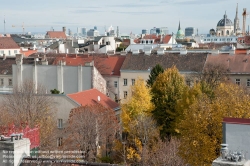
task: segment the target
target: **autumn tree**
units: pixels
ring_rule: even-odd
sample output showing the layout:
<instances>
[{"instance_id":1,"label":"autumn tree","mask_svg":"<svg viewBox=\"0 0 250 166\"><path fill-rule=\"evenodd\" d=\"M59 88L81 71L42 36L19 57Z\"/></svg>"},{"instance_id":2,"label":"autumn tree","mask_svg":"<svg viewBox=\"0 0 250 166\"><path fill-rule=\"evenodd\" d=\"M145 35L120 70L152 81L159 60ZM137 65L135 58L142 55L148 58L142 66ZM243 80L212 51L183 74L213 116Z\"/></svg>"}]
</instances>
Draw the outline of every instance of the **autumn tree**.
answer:
<instances>
[{"instance_id":1,"label":"autumn tree","mask_svg":"<svg viewBox=\"0 0 250 166\"><path fill-rule=\"evenodd\" d=\"M140 78L139 78L135 81L135 85L131 87L131 92L132 96L128 99L129 100L120 107L122 107L122 111L121 115L122 123L123 130L126 132L130 132L129 124L139 115L145 114L146 115L150 115L152 110L154 108L152 103L151 102L151 98L150 89L147 87L146 86L144 80Z\"/></svg>"},{"instance_id":2,"label":"autumn tree","mask_svg":"<svg viewBox=\"0 0 250 166\"><path fill-rule=\"evenodd\" d=\"M68 120L68 125L65 130L67 138L65 139L63 148L69 150L69 149L74 150L80 150L84 152L83 154L85 161L96 161L99 156L102 156L102 153L105 153L105 155L110 152L112 148L112 144L119 129L118 121L117 121L114 110L105 107L98 103L92 105L83 106L73 109L70 113L69 122Z\"/></svg>"},{"instance_id":3,"label":"autumn tree","mask_svg":"<svg viewBox=\"0 0 250 166\"><path fill-rule=\"evenodd\" d=\"M154 108L151 102L151 98L150 89L145 85L145 81L139 77L135 83L135 85L131 87L131 91L132 95L127 101L127 102L122 105L122 111L121 116L123 133L127 133L127 138L126 142L125 155L126 160L130 163L137 164L142 162L143 155L141 150L147 145L148 145L155 135L154 133L156 129L154 123L153 119L151 117L151 112Z\"/></svg>"},{"instance_id":4,"label":"autumn tree","mask_svg":"<svg viewBox=\"0 0 250 166\"><path fill-rule=\"evenodd\" d=\"M46 89L41 85L37 85L37 87L33 81L25 80L20 87L13 87L13 93L4 95L2 104L3 106L0 111L4 115L8 114L9 118L8 120L10 124L14 123L17 126L26 127L26 125L32 128L38 125L40 129L40 148L44 148L51 147L52 134L55 130L56 126L55 115L56 112L55 105L52 98L46 94Z\"/></svg>"},{"instance_id":5,"label":"autumn tree","mask_svg":"<svg viewBox=\"0 0 250 166\"><path fill-rule=\"evenodd\" d=\"M158 139L153 149L146 149L144 153L145 155L145 165L156 166L185 166L184 160L179 156L178 151L179 151L178 149L180 145L180 141L178 138L174 137L168 142L162 141L160 138Z\"/></svg>"},{"instance_id":6,"label":"autumn tree","mask_svg":"<svg viewBox=\"0 0 250 166\"><path fill-rule=\"evenodd\" d=\"M164 70L162 66L158 64L151 70L149 77L149 79L147 81L147 85L148 87L152 87L152 86L156 79L159 74L164 72Z\"/></svg>"},{"instance_id":7,"label":"autumn tree","mask_svg":"<svg viewBox=\"0 0 250 166\"><path fill-rule=\"evenodd\" d=\"M248 118L250 117L248 109L250 105L250 98L248 94L245 90L238 86L233 84L228 84L220 83L214 90L214 97L212 98L206 94L201 92L201 85L197 84L191 89L189 94L185 94L189 97L185 97L186 108L183 112L183 118L180 123L179 127L181 135L181 144L179 147L179 153L186 163L194 166L207 165L211 165L212 161L219 156L220 149L220 145L222 142L222 123L223 117Z\"/></svg>"},{"instance_id":8,"label":"autumn tree","mask_svg":"<svg viewBox=\"0 0 250 166\"><path fill-rule=\"evenodd\" d=\"M186 87L183 76L181 76L178 70L174 65L173 67L166 70L162 73L158 75L155 82L152 87L151 94L152 92L152 101L155 107L155 108L152 112L153 116L157 123L160 128L160 130L161 138L170 140L172 135L178 135L177 124L178 124L181 113L176 110L177 101L182 97L183 92Z\"/></svg>"},{"instance_id":9,"label":"autumn tree","mask_svg":"<svg viewBox=\"0 0 250 166\"><path fill-rule=\"evenodd\" d=\"M229 70L225 65L221 64L217 64L206 63L202 71L197 71L195 74L191 75L192 79L198 81L196 82L206 83L206 86L210 87L212 89L216 87L221 83L225 83L228 82L229 78L229 74L228 76Z\"/></svg>"}]
</instances>

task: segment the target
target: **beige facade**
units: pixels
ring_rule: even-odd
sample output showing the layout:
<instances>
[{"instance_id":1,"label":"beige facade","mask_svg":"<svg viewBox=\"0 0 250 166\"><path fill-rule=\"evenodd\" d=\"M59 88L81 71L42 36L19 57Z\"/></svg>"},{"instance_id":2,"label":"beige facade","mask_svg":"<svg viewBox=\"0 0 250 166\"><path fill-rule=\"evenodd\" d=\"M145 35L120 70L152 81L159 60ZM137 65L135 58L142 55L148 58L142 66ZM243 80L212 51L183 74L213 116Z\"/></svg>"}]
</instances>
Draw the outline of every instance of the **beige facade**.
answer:
<instances>
[{"instance_id":1,"label":"beige facade","mask_svg":"<svg viewBox=\"0 0 250 166\"><path fill-rule=\"evenodd\" d=\"M133 85L135 80L139 78L141 78L145 80L146 81L149 77L150 71L141 71L125 70L121 70L121 76L119 82L119 98L122 104L126 100L129 95L131 95L130 90L131 86Z\"/></svg>"},{"instance_id":2,"label":"beige facade","mask_svg":"<svg viewBox=\"0 0 250 166\"><path fill-rule=\"evenodd\" d=\"M232 83L240 85L244 87L250 88L250 73L247 73L243 74L230 74L229 76Z\"/></svg>"},{"instance_id":3,"label":"beige facade","mask_svg":"<svg viewBox=\"0 0 250 166\"><path fill-rule=\"evenodd\" d=\"M142 78L145 82L149 79L150 71L151 70L146 71L134 70L121 70L121 75L119 83L119 98L122 104L123 103L127 100L126 99L131 95L131 86L134 85L134 81L139 78ZM190 80L191 77L188 77L192 74L190 73L184 72L180 72L180 74L185 77L187 81Z\"/></svg>"}]
</instances>

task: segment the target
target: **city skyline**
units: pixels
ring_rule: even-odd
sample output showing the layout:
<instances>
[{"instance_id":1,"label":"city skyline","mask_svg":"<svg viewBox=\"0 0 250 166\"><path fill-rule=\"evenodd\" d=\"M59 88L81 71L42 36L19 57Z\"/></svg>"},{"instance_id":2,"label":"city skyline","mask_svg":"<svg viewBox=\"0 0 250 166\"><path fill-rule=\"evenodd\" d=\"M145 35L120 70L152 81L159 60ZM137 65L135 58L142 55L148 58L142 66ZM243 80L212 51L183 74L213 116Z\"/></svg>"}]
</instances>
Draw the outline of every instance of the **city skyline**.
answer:
<instances>
[{"instance_id":1,"label":"city skyline","mask_svg":"<svg viewBox=\"0 0 250 166\"><path fill-rule=\"evenodd\" d=\"M17 32L22 32L22 26L24 23L25 32L44 32L49 31L52 26L54 30L61 31L63 26L72 30L75 34L78 27L85 27L88 29L93 28L97 26L98 30L103 33L106 25L106 30L111 24L116 30L116 26L119 26L120 33L141 33L141 29L148 29L149 30L154 27L168 27L170 33L176 33L178 29L179 20L183 31L186 27L193 27L198 28L200 34L208 33L211 28L215 29L218 22L223 16L226 10L229 19L234 20L237 2L239 6L239 11L240 27L242 27L242 15L243 7L248 9L248 5L247 0L243 0L239 1L235 0L222 0L218 1L212 0L208 1L188 0L157 0L153 1L145 0L129 0L125 2L111 0L107 1L95 0L96 1L76 0L69 1L61 0L60 3L48 0L38 1L35 2L30 0L22 1L9 0L2 3L0 9L1 9L0 16L1 22L0 33L4 33L4 21L6 22L5 27L6 33ZM250 19L247 17L247 27L250 23ZM11 26L15 24L15 28Z\"/></svg>"}]
</instances>

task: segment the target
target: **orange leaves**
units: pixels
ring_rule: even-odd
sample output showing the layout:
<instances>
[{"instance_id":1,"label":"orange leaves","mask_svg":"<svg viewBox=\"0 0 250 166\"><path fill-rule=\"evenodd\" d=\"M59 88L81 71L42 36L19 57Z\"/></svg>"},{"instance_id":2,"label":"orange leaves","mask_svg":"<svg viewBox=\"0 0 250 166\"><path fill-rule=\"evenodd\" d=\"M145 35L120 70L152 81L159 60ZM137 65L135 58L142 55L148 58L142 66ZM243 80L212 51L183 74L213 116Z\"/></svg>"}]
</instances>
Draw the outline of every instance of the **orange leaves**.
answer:
<instances>
[{"instance_id":1,"label":"orange leaves","mask_svg":"<svg viewBox=\"0 0 250 166\"><path fill-rule=\"evenodd\" d=\"M248 118L250 117L250 113L247 108L249 108L250 98L244 90L240 87L236 85L230 84L220 84L215 88L214 92L214 97L210 98L206 94L202 93L193 93L195 92L199 92L199 84L197 84L185 95L187 96L183 98L184 102L188 100L184 99L194 95L196 99L189 103L187 102L182 106L186 105L186 107L182 107L184 110L184 117L180 124L180 128L182 137L181 138L180 154L185 161L190 164L195 166L204 165L211 165L212 161L220 155L218 154L222 140L222 123L223 117L229 117Z\"/></svg>"}]
</instances>

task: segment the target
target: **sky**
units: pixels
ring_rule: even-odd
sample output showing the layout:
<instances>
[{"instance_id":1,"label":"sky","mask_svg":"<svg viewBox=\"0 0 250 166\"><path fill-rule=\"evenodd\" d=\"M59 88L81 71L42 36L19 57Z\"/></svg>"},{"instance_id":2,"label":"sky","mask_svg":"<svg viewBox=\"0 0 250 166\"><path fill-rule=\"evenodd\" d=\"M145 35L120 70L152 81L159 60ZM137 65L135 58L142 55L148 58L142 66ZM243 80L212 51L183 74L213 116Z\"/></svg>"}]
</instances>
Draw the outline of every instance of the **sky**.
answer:
<instances>
[{"instance_id":1,"label":"sky","mask_svg":"<svg viewBox=\"0 0 250 166\"><path fill-rule=\"evenodd\" d=\"M106 30L111 25L116 29L117 25L119 28L120 34L126 34L133 33L140 34L142 29L146 29L150 30L154 27L168 27L170 33L176 33L178 28L179 21L183 30L187 27L193 27L198 28L200 34L207 34L211 28L216 29L216 26L219 20L223 18L224 13L226 12L229 19L234 20L237 2L239 6L239 11L240 27L242 27L242 12L244 7L250 10L250 5L249 0L125 0L123 1L113 0L42 0L38 1L30 0L8 0L0 3L0 33L4 33L4 19L5 21L5 33L22 32L22 24L25 28L25 32L40 32L45 33L53 28L55 30L61 31L63 26L75 33L77 31L77 27L85 27L89 30L95 26L103 34L106 26ZM247 18L247 25L250 24L250 18Z\"/></svg>"}]
</instances>

